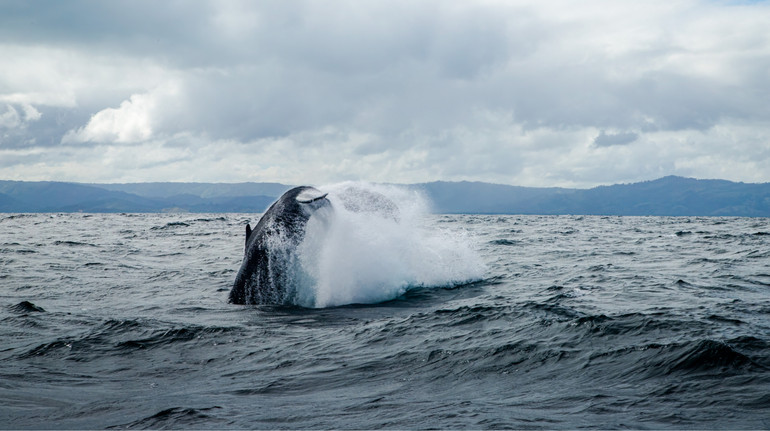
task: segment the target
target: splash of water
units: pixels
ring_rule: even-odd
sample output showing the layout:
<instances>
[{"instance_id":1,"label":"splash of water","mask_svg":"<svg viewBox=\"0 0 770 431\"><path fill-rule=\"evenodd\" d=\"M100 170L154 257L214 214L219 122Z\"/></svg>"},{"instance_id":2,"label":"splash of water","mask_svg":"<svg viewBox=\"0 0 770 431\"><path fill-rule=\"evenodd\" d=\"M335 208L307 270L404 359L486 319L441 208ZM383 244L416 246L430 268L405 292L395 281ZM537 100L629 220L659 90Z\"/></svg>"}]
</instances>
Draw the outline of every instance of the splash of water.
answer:
<instances>
[{"instance_id":1,"label":"splash of water","mask_svg":"<svg viewBox=\"0 0 770 431\"><path fill-rule=\"evenodd\" d=\"M308 221L304 238L297 251L305 279L298 283L295 299L297 305L309 307L326 307L357 303L377 303L397 298L413 287L447 287L482 279L486 266L473 248L469 237L463 232L440 230L430 226L427 200L419 192L401 187L348 182L321 187L332 204L330 208L318 212Z\"/></svg>"}]
</instances>

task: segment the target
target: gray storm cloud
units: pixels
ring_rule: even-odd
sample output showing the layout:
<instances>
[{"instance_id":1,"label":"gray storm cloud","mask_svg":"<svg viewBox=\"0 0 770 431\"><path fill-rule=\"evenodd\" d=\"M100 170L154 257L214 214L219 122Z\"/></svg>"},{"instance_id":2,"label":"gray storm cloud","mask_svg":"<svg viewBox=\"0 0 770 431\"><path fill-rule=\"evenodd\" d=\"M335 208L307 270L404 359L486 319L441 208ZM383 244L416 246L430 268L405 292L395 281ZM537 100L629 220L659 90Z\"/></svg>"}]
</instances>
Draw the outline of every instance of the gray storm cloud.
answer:
<instances>
[{"instance_id":1,"label":"gray storm cloud","mask_svg":"<svg viewBox=\"0 0 770 431\"><path fill-rule=\"evenodd\" d=\"M765 2L735 4L705 1L655 2L584 2L578 10L566 2L303 2L83 2L53 2L42 8L26 2L4 2L0 7L0 158L19 161L0 165L0 178L93 181L281 181L289 183L316 183L353 179L394 182L467 179L527 185L581 186L639 180L670 174L770 182L770 172L763 168L770 157L770 106L766 102L770 87L770 37L765 29L770 10Z\"/></svg>"}]
</instances>

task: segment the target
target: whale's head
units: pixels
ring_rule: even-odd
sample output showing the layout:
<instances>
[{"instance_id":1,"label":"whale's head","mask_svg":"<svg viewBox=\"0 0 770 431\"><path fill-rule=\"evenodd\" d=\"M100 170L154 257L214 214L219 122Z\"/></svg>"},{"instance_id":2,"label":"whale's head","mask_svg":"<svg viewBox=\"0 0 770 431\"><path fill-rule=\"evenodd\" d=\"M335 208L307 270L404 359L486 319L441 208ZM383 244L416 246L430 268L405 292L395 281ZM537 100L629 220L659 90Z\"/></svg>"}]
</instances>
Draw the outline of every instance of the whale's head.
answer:
<instances>
[{"instance_id":1,"label":"whale's head","mask_svg":"<svg viewBox=\"0 0 770 431\"><path fill-rule=\"evenodd\" d=\"M248 254L249 244L254 232L266 231L275 232L285 235L293 236L302 235L307 219L316 214L324 215L323 209L328 209L332 206L327 198L328 193L324 193L314 187L306 186L298 186L286 192L268 208L254 229L248 223L246 227L246 250Z\"/></svg>"},{"instance_id":2,"label":"whale's head","mask_svg":"<svg viewBox=\"0 0 770 431\"><path fill-rule=\"evenodd\" d=\"M298 264L295 251L304 238L307 222L312 216L322 220L330 213L331 205L326 194L315 188L301 185L286 192L270 206L253 229L247 223L246 230L246 242L244 258L230 295L230 302L240 304L273 304L285 302L291 291Z\"/></svg>"}]
</instances>

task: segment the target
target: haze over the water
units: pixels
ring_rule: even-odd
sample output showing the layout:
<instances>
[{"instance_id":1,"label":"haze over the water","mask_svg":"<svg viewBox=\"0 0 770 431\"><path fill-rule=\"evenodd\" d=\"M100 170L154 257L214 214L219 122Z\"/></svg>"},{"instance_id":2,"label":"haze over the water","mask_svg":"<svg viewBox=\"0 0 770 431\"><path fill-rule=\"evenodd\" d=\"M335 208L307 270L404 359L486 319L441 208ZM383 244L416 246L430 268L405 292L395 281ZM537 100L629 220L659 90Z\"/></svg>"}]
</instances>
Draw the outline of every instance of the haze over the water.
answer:
<instances>
[{"instance_id":1,"label":"haze over the water","mask_svg":"<svg viewBox=\"0 0 770 431\"><path fill-rule=\"evenodd\" d=\"M35 3L11 0L0 3L0 179L99 182L193 181L206 182L264 181L291 184L321 184L352 180L395 183L468 180L528 186L590 187L602 184L639 182L671 175L750 182L770 182L770 81L766 72L770 66L770 5L767 1L655 0L642 2L586 0L577 7L568 1L503 1L229 2L84 1Z\"/></svg>"}]
</instances>

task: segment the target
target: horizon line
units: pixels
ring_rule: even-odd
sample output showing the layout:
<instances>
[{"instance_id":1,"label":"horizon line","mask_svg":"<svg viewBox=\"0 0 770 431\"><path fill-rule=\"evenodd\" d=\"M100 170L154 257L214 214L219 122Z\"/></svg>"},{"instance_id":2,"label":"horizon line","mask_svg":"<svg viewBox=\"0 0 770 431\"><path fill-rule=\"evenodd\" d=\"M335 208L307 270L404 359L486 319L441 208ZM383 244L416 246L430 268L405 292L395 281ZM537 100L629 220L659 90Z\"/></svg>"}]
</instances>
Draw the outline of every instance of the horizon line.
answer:
<instances>
[{"instance_id":1,"label":"horizon line","mask_svg":"<svg viewBox=\"0 0 770 431\"><path fill-rule=\"evenodd\" d=\"M661 176L657 178L632 182L622 182L602 184L584 188L580 187L546 186L525 186L514 184L499 183L479 180L437 180L407 183L385 182L358 180L348 180L315 185L335 184L349 182L359 182L403 186L411 186L424 184L441 183L459 184L463 183L495 185L499 186L529 188L590 190L594 188L638 184L658 181L669 178L674 178L699 181L721 181L739 184L770 184L770 182L753 182L737 181L721 178L701 178L672 175ZM296 184L290 184L274 181L249 181L227 182L197 181L152 181L130 182L88 182L57 180L24 180L0 179L0 182L41 183L54 183L88 185L94 186L99 185L129 185L152 184L200 184L223 185L256 184L269 184L290 187L296 186Z\"/></svg>"}]
</instances>

